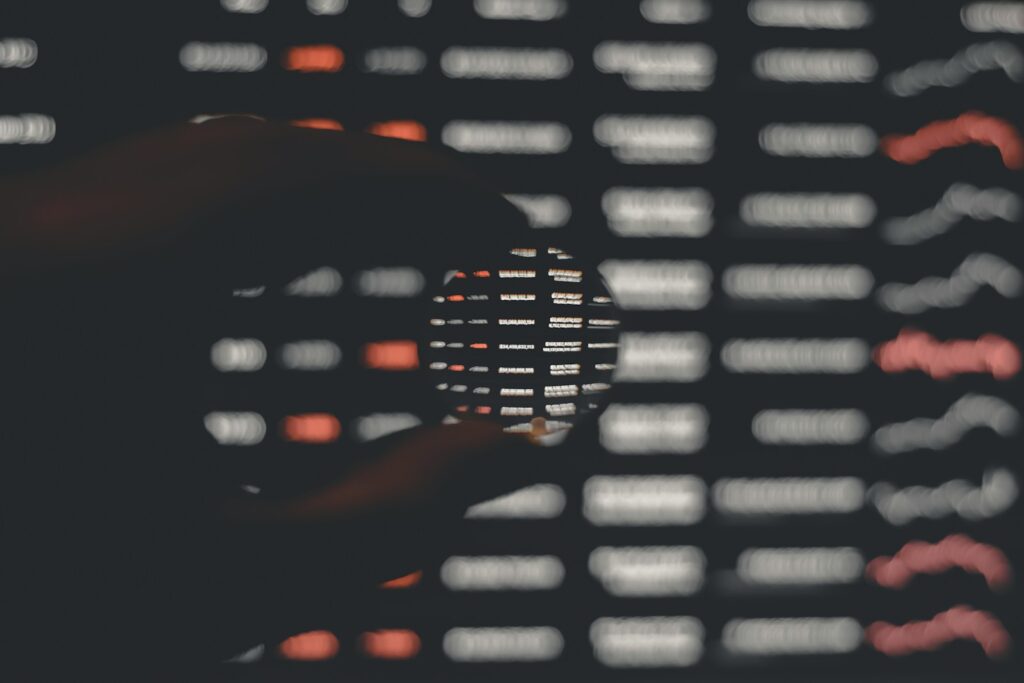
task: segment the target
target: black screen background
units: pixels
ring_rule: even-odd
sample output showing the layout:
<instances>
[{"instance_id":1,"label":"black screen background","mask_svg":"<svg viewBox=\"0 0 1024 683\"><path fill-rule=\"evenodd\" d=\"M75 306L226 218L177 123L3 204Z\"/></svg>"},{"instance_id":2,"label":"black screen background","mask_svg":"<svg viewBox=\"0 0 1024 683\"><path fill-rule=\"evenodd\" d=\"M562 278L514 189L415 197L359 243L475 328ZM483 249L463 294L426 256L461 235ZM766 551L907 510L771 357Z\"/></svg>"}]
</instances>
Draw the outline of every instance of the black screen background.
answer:
<instances>
[{"instance_id":1,"label":"black screen background","mask_svg":"<svg viewBox=\"0 0 1024 683\"><path fill-rule=\"evenodd\" d=\"M872 271L877 285L949 274L971 252L989 252L1021 267L1019 225L966 220L944 235L911 247L887 245L878 234L882 219L913 214L936 203L952 182L1018 189L1020 175L1003 167L994 149L974 146L942 151L917 166L898 165L878 154L862 159L785 159L766 156L757 145L758 130L770 122L863 122L880 134L909 133L928 123L977 109L1022 127L1018 85L998 71L980 73L956 88L933 88L913 98L895 98L882 87L882 76L923 59L946 58L970 44L999 39L1024 47L1014 35L971 34L959 22L960 1L876 0L872 25L850 32L755 27L743 1L715 0L709 21L692 25L654 25L643 20L634 2L571 2L568 15L551 22L486 21L474 15L471 3L441 0L420 20L406 17L389 1L353 0L339 17L312 17L301 3L272 2L261 15L231 14L214 2L10 6L2 10L4 34L29 36L39 44L39 60L31 69L1 71L3 114L40 111L57 120L57 136L50 145L0 148L0 170L13 173L68 158L130 133L212 112L250 112L275 119L333 117L354 131L388 119L414 119L426 125L428 141L438 145L443 124L452 119L559 121L570 127L574 138L567 153L552 156L462 155L506 193L560 193L573 207L568 225L542 234L555 242L561 230L585 241L600 259L699 259L715 272L712 300L702 310L624 311L626 330L703 332L712 343L709 371L694 383L617 384L610 400L619 403L700 403L711 415L707 444L694 455L619 456L600 449L594 425L575 442L600 474L695 474L709 484L723 477L840 476L933 486L960 476L977 484L986 468L1005 466L1020 474L1020 439L977 429L949 449L882 457L863 442L850 446L764 447L750 435L751 417L764 408L859 408L877 426L918 416L936 417L967 392L997 396L1020 406L1021 380L996 381L984 374L939 381L920 373L885 375L874 364L854 375L738 375L723 369L718 354L727 339L759 337L858 337L875 346L910 325L945 340L994 333L1020 343L1019 303L984 289L965 306L908 316L883 312L873 299L783 306L740 305L723 294L720 277L726 266L749 263L859 264ZM958 530L1003 549L1020 568L1019 505L991 520L971 523L954 517L891 526L869 505L856 514L732 519L713 510L696 526L594 527L582 519L580 488L566 490L566 510L556 521L468 521L462 554L553 554L563 561L567 574L561 589L522 593L452 593L429 567L420 587L387 595L374 628L409 628L419 632L424 649L409 662L376 662L360 656L345 633L339 660L304 666L265 658L274 680L336 679L345 671L361 671L380 679L615 680L733 680L849 677L902 680L983 680L1020 675L1019 655L989 662L974 643L955 642L934 652L889 659L865 646L848 655L735 659L717 645L723 624L736 617L852 616L861 622L921 620L961 602L994 613L1018 638L1022 631L1019 590L994 595L979 577L957 571L917 579L905 590L891 591L866 583L802 591L738 590L715 578L747 547L855 545L867 558L894 553L911 538L935 541ZM691 615L700 618L706 631L704 656L691 670L612 670L595 663L586 632L597 616ZM685 598L613 598L588 574L586 557L598 545L698 545L709 559L704 589ZM703 165L622 165L592 139L593 121L605 113L703 115L716 125L715 157ZM714 84L702 93L639 92L593 67L591 53L597 42L611 40L706 42L718 55ZM714 228L703 238L645 239L615 237L601 211L601 194L610 187L703 187L714 195ZM744 227L738 212L743 196L763 192L866 192L878 206L876 222L863 230L777 231ZM454 80L441 75L438 56L449 45L562 47L576 64L569 79L549 82ZM551 624L565 637L565 652L551 663L453 664L441 653L440 640L448 627ZM879 59L879 77L865 85L765 84L751 74L753 55L771 47L867 48ZM186 73L177 62L180 45L193 40L257 42L271 55L267 68L252 74ZM427 67L420 75L388 77L361 72L360 57L369 47L412 45L427 53ZM289 45L337 44L349 60L340 74L292 74L279 67L279 56ZM308 395L277 407L282 412L308 409ZM395 318L404 314L401 302L390 302ZM236 337L252 331L235 329L216 333Z\"/></svg>"}]
</instances>

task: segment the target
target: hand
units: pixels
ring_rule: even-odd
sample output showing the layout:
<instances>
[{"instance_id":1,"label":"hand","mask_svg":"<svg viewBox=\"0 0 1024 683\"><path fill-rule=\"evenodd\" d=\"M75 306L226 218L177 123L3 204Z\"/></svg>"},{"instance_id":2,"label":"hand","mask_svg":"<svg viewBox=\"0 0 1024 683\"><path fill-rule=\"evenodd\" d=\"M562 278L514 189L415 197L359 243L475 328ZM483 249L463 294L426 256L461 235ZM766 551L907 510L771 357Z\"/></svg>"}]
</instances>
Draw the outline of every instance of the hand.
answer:
<instances>
[{"instance_id":1,"label":"hand","mask_svg":"<svg viewBox=\"0 0 1024 683\"><path fill-rule=\"evenodd\" d=\"M540 460L525 438L506 435L494 424L475 422L413 430L373 444L374 455L358 454L361 464L320 488L273 500L246 497L218 481L206 435L183 426L202 424L193 402L208 349L203 339L218 314L214 294L249 284L279 285L326 254L343 254L354 263L372 263L381 256L422 258L476 256L522 237L523 219L507 202L425 146L358 135L305 130L242 119L167 129L65 165L0 183L0 298L8 323L1 349L4 390L2 478L7 633L6 664L15 667L73 666L75 670L196 660L214 661L342 616L356 620L372 607L372 586L421 566L440 554L466 506L541 478Z\"/></svg>"}]
</instances>

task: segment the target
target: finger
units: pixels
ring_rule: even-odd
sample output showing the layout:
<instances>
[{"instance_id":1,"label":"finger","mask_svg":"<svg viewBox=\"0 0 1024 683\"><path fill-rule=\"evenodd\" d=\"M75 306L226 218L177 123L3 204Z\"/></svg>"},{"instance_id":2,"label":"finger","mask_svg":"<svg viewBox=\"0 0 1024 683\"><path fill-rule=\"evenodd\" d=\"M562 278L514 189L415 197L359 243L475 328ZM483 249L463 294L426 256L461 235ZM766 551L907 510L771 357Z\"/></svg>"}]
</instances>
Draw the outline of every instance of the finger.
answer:
<instances>
[{"instance_id":1,"label":"finger","mask_svg":"<svg viewBox=\"0 0 1024 683\"><path fill-rule=\"evenodd\" d=\"M224 512L229 521L244 523L283 523L299 525L314 522L343 522L368 518L386 511L411 508L434 502L443 491L452 506L467 505L495 494L494 489L512 489L520 482L539 475L535 451L540 450L523 437L506 434L498 424L481 420L411 430L390 443L387 451L327 487L285 500L267 501L251 498L227 501ZM478 478L466 475L472 472L482 475Z\"/></svg>"}]
</instances>

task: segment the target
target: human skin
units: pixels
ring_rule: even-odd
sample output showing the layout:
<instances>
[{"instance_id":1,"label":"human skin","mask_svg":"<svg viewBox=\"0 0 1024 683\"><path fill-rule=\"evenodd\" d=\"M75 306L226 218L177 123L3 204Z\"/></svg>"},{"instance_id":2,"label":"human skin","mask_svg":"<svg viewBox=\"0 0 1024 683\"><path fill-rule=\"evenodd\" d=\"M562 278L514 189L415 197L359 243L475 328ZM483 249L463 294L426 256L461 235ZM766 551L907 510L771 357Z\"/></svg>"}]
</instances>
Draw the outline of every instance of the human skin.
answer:
<instances>
[{"instance_id":1,"label":"human skin","mask_svg":"<svg viewBox=\"0 0 1024 683\"><path fill-rule=\"evenodd\" d=\"M44 680L66 666L77 671L136 672L174 662L190 665L217 661L252 646L344 618L355 622L373 610L373 586L440 557L466 506L540 479L546 468L526 438L509 436L486 420L424 427L387 438L350 458L355 464L320 485L268 500L247 496L216 478L208 435L180 425L202 423L188 398L194 396L204 358L203 335L217 319L210 293L252 284L279 285L327 252L368 261L384 251L424 259L443 245L445 258L472 257L519 238L525 228L521 216L499 195L426 146L352 134L306 130L241 119L172 128L130 140L54 168L0 181L0 302L8 323L0 351L4 380L2 494L6 632L2 667ZM369 220L376 226L357 235L341 227Z\"/></svg>"}]
</instances>

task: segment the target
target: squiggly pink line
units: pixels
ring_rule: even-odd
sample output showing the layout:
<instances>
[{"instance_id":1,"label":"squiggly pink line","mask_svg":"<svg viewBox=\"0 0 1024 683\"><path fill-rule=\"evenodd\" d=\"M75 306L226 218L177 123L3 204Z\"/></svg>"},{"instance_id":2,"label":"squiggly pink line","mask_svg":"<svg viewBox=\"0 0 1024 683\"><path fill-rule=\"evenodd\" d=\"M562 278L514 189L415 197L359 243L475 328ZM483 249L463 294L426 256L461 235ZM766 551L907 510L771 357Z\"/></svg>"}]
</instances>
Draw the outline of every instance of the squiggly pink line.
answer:
<instances>
[{"instance_id":1,"label":"squiggly pink line","mask_svg":"<svg viewBox=\"0 0 1024 683\"><path fill-rule=\"evenodd\" d=\"M901 164L915 164L928 158L941 149L961 146L973 143L998 147L1005 167L1015 170L1024 169L1024 142L1015 127L1004 119L973 111L965 113L954 119L933 122L908 135L889 135L880 140L880 148L885 155Z\"/></svg>"},{"instance_id":2,"label":"squiggly pink line","mask_svg":"<svg viewBox=\"0 0 1024 683\"><path fill-rule=\"evenodd\" d=\"M927 333L910 329L903 329L895 339L879 344L874 351L874 360L885 373L899 373L911 370L920 370L936 379L945 379L961 373L990 373L997 379L1005 380L1017 374L1021 365L1020 351L1014 343L999 335L985 334L975 340L953 340L941 342Z\"/></svg>"},{"instance_id":3,"label":"squiggly pink line","mask_svg":"<svg viewBox=\"0 0 1024 683\"><path fill-rule=\"evenodd\" d=\"M921 651L932 651L955 640L976 640L991 659L1007 653L1011 644L1011 637L1000 621L991 614L962 605L958 605L927 620L909 622L900 626L881 621L870 624L865 630L865 638L875 649L889 656L902 656Z\"/></svg>"},{"instance_id":4,"label":"squiggly pink line","mask_svg":"<svg viewBox=\"0 0 1024 683\"><path fill-rule=\"evenodd\" d=\"M907 585L916 574L940 574L958 566L968 572L982 574L990 588L997 589L1007 586L1011 582L1012 572L1009 561L1003 552L994 546L978 542L963 534L953 534L934 544L921 541L909 541L893 556L880 556L870 561L864 569L867 577L883 587L898 589Z\"/></svg>"}]
</instances>

